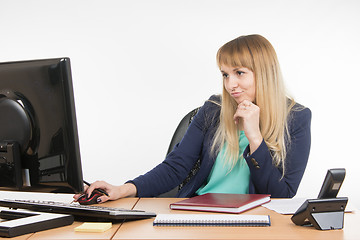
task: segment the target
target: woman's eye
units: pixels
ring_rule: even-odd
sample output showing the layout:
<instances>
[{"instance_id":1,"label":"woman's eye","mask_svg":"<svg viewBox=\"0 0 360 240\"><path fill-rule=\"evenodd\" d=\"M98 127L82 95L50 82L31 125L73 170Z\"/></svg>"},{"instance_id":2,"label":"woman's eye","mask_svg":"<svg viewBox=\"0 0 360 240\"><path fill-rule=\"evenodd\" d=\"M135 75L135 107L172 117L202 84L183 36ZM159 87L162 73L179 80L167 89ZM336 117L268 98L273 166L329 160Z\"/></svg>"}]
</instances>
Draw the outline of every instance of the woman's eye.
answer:
<instances>
[{"instance_id":1,"label":"woman's eye","mask_svg":"<svg viewBox=\"0 0 360 240\"><path fill-rule=\"evenodd\" d=\"M236 73L241 76L242 75L246 72L241 71L237 71Z\"/></svg>"},{"instance_id":2,"label":"woman's eye","mask_svg":"<svg viewBox=\"0 0 360 240\"><path fill-rule=\"evenodd\" d=\"M224 73L222 74L223 78L227 78L228 76L228 74Z\"/></svg>"}]
</instances>

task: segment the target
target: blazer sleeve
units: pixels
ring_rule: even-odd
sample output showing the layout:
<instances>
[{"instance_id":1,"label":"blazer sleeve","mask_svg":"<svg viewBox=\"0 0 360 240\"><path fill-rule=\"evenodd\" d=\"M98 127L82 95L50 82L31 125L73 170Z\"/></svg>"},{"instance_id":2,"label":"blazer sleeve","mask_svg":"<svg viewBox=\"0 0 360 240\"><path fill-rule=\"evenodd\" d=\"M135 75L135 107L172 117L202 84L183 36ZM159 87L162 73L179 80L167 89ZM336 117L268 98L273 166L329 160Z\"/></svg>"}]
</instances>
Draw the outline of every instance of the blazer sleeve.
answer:
<instances>
[{"instance_id":1,"label":"blazer sleeve","mask_svg":"<svg viewBox=\"0 0 360 240\"><path fill-rule=\"evenodd\" d=\"M300 110L294 110L292 111L289 123L289 128L291 140L287 152L285 163L285 173L282 177L282 167L276 167L272 162L272 158L271 153L264 140L258 148L253 154L249 155L250 150L248 146L244 153L244 157L250 169L250 180L249 193L262 193L271 194L272 197L285 198L290 198L295 196L306 167L309 155L311 142L311 134L310 130L311 124L311 111L307 107Z\"/></svg>"}]
</instances>

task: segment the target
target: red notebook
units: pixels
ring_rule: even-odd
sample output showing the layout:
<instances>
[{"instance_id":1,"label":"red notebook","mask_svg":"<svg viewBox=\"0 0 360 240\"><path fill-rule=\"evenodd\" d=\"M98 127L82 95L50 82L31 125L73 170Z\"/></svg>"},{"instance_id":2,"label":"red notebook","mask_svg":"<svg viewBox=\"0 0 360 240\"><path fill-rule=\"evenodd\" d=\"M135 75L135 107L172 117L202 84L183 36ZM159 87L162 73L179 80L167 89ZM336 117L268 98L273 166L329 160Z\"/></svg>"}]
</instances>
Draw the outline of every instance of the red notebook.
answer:
<instances>
[{"instance_id":1,"label":"red notebook","mask_svg":"<svg viewBox=\"0 0 360 240\"><path fill-rule=\"evenodd\" d=\"M207 211L214 212L237 213L240 213L270 201L270 194L233 194L211 193L206 194L197 196L187 199L170 204L170 209L183 210Z\"/></svg>"}]
</instances>

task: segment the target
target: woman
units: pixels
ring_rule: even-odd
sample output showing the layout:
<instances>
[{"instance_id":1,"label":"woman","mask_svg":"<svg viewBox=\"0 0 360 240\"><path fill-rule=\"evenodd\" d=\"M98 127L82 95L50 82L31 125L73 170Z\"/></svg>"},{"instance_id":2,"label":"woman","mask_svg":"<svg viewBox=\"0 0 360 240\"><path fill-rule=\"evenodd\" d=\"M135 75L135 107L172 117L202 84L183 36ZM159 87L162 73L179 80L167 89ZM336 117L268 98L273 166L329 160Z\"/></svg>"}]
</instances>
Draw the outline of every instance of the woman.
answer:
<instances>
[{"instance_id":1,"label":"woman","mask_svg":"<svg viewBox=\"0 0 360 240\"><path fill-rule=\"evenodd\" d=\"M259 35L249 35L237 38L227 43L218 50L217 57L217 62L223 77L223 91L222 96L212 96L202 107L194 118L182 140L166 158L163 162L150 171L120 186L115 186L102 181L98 181L92 184L87 190L88 195L96 188L104 189L109 195L100 197L99 202L118 199L124 197L152 197L168 191L182 183L196 163L200 158L200 168L181 189L176 197L190 197L210 192L235 193L263 193L269 194L273 197L291 197L295 195L306 167L310 149L310 133L311 111L295 102L286 95L276 54L271 44L263 37ZM74 195L75 199L80 195Z\"/></svg>"}]
</instances>

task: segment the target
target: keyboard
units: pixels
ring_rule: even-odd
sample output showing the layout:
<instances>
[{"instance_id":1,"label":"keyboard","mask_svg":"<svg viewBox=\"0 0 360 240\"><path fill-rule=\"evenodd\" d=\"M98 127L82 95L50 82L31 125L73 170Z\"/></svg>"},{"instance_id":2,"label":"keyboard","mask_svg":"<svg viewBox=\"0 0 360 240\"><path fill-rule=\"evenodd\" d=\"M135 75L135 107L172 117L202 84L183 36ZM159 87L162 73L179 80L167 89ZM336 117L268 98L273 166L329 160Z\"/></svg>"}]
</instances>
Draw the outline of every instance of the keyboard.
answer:
<instances>
[{"instance_id":1,"label":"keyboard","mask_svg":"<svg viewBox=\"0 0 360 240\"><path fill-rule=\"evenodd\" d=\"M26 209L41 212L55 213L66 214L70 214L74 216L76 220L106 220L110 221L123 220L132 220L150 218L157 216L155 213L139 210L135 210L120 208L115 208L93 205L81 205L78 203L67 203L51 201L27 200L0 199L0 206L4 207L8 207L14 209L20 208L21 209Z\"/></svg>"}]
</instances>

